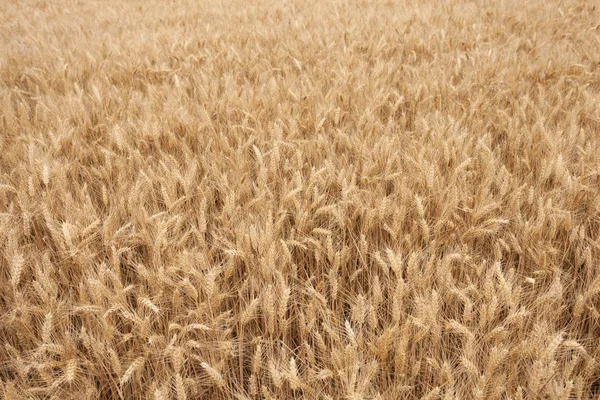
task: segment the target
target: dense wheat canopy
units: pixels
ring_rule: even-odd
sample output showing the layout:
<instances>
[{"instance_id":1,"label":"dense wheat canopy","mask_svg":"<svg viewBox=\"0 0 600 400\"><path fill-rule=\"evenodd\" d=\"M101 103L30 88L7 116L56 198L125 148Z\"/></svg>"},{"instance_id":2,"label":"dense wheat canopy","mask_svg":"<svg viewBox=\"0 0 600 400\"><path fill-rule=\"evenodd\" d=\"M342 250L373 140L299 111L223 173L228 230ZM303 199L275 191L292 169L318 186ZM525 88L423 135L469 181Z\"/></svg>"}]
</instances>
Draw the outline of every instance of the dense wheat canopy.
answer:
<instances>
[{"instance_id":1,"label":"dense wheat canopy","mask_svg":"<svg viewBox=\"0 0 600 400\"><path fill-rule=\"evenodd\" d=\"M4 0L0 9L0 397L6 399L576 399L597 399L600 389L600 7L595 1L437 0L94 1Z\"/></svg>"}]
</instances>

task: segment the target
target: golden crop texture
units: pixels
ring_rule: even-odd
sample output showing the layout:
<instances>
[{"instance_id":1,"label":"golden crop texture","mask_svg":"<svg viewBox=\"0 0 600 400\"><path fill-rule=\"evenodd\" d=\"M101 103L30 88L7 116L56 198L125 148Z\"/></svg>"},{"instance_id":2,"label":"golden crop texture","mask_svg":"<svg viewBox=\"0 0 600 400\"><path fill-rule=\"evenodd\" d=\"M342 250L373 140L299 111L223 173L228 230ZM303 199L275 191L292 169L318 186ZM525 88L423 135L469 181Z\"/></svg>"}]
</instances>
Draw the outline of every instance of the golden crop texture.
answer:
<instances>
[{"instance_id":1,"label":"golden crop texture","mask_svg":"<svg viewBox=\"0 0 600 400\"><path fill-rule=\"evenodd\" d=\"M118 0L3 0L0 9L0 399L283 399L594 399L600 394L600 4L590 0L419 0L254 0Z\"/></svg>"}]
</instances>

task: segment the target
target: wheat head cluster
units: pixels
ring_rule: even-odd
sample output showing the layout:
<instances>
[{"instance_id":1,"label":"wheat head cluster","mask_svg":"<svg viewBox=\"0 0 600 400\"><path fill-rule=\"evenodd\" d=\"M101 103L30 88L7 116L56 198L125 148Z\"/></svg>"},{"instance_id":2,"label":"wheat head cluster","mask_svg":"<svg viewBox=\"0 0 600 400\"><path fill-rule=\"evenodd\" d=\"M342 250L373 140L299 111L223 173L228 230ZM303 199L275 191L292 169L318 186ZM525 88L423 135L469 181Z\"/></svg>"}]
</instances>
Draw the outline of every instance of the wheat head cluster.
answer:
<instances>
[{"instance_id":1,"label":"wheat head cluster","mask_svg":"<svg viewBox=\"0 0 600 400\"><path fill-rule=\"evenodd\" d=\"M0 15L0 399L284 399L596 399L600 391L600 3L582 0L371 0L206 0L105 0L3 0Z\"/></svg>"}]
</instances>

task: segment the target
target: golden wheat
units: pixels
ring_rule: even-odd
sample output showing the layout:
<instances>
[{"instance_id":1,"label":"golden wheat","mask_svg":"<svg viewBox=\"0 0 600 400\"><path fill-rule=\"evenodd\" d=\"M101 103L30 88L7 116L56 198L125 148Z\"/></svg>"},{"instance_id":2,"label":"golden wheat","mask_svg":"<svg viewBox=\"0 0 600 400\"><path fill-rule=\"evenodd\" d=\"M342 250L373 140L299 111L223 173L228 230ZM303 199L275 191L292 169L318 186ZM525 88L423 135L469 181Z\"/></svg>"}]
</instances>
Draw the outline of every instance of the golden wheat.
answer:
<instances>
[{"instance_id":1,"label":"golden wheat","mask_svg":"<svg viewBox=\"0 0 600 400\"><path fill-rule=\"evenodd\" d=\"M531 1L336 0L176 1L6 0L0 16L0 398L179 399L590 399L600 396L600 9L593 0Z\"/></svg>"}]
</instances>

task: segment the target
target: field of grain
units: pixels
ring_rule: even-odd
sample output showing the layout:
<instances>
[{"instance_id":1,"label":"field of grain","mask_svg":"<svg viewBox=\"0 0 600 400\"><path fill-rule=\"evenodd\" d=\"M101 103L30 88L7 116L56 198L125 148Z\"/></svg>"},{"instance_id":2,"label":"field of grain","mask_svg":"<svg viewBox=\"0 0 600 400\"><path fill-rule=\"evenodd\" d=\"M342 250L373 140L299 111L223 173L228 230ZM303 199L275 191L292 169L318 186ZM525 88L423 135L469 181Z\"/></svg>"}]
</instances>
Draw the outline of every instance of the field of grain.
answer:
<instances>
[{"instance_id":1,"label":"field of grain","mask_svg":"<svg viewBox=\"0 0 600 400\"><path fill-rule=\"evenodd\" d=\"M3 0L0 12L0 399L324 399L596 399L600 392L600 4L590 0L443 0L255 0L130 0Z\"/></svg>"}]
</instances>

